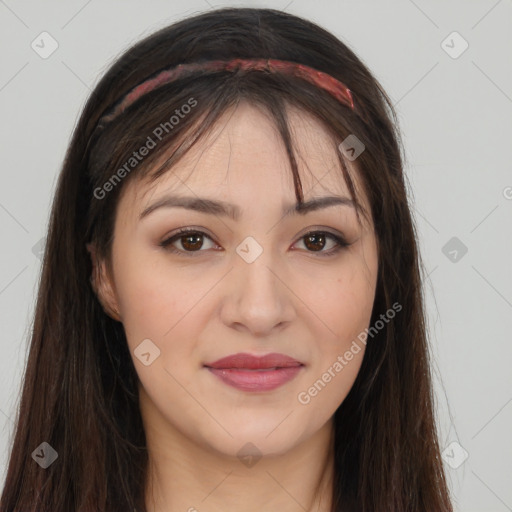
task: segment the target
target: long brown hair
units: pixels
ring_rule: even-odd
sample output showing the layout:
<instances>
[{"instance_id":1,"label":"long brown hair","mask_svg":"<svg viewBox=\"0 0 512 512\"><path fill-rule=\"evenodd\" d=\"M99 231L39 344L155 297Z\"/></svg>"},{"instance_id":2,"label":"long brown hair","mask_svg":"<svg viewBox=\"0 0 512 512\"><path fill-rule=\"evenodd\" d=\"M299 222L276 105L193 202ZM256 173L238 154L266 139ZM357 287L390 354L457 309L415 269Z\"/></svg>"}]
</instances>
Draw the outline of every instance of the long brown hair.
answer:
<instances>
[{"instance_id":1,"label":"long brown hair","mask_svg":"<svg viewBox=\"0 0 512 512\"><path fill-rule=\"evenodd\" d=\"M2 512L111 512L144 511L148 457L138 400L138 378L128 349L123 325L105 313L90 283L92 264L85 245L93 241L100 257L109 261L116 209L121 192L132 179L154 178L169 170L184 153L210 130L221 114L244 99L266 110L275 122L289 155L298 202L304 199L285 108L291 104L318 118L332 136L335 147L349 135L354 133L367 147L356 162L369 201L378 244L379 268L371 325L397 301L403 309L368 341L363 362L353 387L335 414L333 512L350 511L448 512L452 509L438 444L421 279L421 263L403 175L403 156L396 116L387 94L356 55L332 34L307 20L273 9L225 8L190 17L154 33L125 52L110 68L90 96L78 122L61 171L51 213L26 370L0 508ZM197 73L158 88L140 98L110 123L99 122L129 90L157 72L184 63L233 58L271 58L301 63L332 75L352 89L355 103L354 111L338 102L330 94L297 77L257 72L229 72ZM143 160L99 198L97 192L159 126L192 97L198 103ZM44 470L30 455L45 441L59 454L57 460ZM342 153L337 150L342 173L354 200L359 205ZM153 163L171 148L171 157L155 173Z\"/></svg>"}]
</instances>

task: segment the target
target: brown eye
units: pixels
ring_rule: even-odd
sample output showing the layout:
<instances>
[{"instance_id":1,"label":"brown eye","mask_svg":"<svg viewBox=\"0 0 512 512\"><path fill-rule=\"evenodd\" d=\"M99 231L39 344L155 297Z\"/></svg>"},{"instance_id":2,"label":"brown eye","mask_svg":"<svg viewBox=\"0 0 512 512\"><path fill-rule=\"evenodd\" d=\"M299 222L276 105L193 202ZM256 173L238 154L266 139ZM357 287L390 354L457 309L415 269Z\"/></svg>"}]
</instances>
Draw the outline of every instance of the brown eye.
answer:
<instances>
[{"instance_id":1,"label":"brown eye","mask_svg":"<svg viewBox=\"0 0 512 512\"><path fill-rule=\"evenodd\" d=\"M188 228L183 228L173 235L160 243L159 245L169 251L178 254L190 256L199 256L201 252L214 247L204 247L205 239L209 240L214 246L215 244L210 236L203 232L196 229ZM312 231L298 239L303 242L307 252L318 253L319 256L326 257L334 255L344 248L350 245L342 236L327 232L319 231ZM328 250L324 250L328 244L329 238L333 244ZM182 247L175 247L179 243Z\"/></svg>"},{"instance_id":2,"label":"brown eye","mask_svg":"<svg viewBox=\"0 0 512 512\"><path fill-rule=\"evenodd\" d=\"M335 254L342 249L350 245L343 237L331 233L319 231L313 231L303 236L300 240L302 240L308 252L314 252L319 253L319 256L330 256ZM331 239L334 243L332 247L327 250L324 250L327 243L327 239Z\"/></svg>"},{"instance_id":3,"label":"brown eye","mask_svg":"<svg viewBox=\"0 0 512 512\"><path fill-rule=\"evenodd\" d=\"M325 235L322 233L312 233L314 234L309 234L304 237L306 247L314 251L321 251L325 247L326 239Z\"/></svg>"},{"instance_id":4,"label":"brown eye","mask_svg":"<svg viewBox=\"0 0 512 512\"><path fill-rule=\"evenodd\" d=\"M203 246L202 235L200 234L188 234L180 237L182 246L187 250L193 251L201 248L202 244Z\"/></svg>"},{"instance_id":5,"label":"brown eye","mask_svg":"<svg viewBox=\"0 0 512 512\"><path fill-rule=\"evenodd\" d=\"M196 255L191 253L196 253L205 252L200 249L204 249L204 238L210 240L213 245L213 240L204 232L194 229L181 229L180 231L167 239L161 242L160 246L172 252L182 254L187 253L194 256ZM182 247L174 247L179 242ZM206 247L207 250L210 247Z\"/></svg>"}]
</instances>

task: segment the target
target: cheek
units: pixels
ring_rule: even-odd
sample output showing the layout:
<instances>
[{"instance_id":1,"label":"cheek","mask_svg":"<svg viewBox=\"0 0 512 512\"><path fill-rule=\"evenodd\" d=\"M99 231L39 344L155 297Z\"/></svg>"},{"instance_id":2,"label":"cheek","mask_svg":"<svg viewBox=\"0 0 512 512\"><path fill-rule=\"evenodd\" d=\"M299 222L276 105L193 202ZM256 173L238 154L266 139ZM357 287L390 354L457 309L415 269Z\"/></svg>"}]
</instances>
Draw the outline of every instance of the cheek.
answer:
<instances>
[{"instance_id":1,"label":"cheek","mask_svg":"<svg viewBox=\"0 0 512 512\"><path fill-rule=\"evenodd\" d=\"M179 313L179 303L176 292L170 287L164 287L162 282L155 282L143 275L137 275L124 282L119 294L120 306L123 316L123 323L129 342L133 342L137 337L150 338L160 338L172 325L173 312Z\"/></svg>"},{"instance_id":2,"label":"cheek","mask_svg":"<svg viewBox=\"0 0 512 512\"><path fill-rule=\"evenodd\" d=\"M338 382L337 389L344 396L352 384L356 377L363 358L366 346L358 337L368 326L370 320L373 302L373 296L362 289L350 292L346 290L339 291L339 286L338 291L333 293L332 300L321 311L323 322L328 326L330 331L328 336L317 336L318 346L319 364L315 366L315 377L320 378L327 370L331 368L331 378L333 372L339 376L334 380ZM330 383L330 375L323 375L322 380Z\"/></svg>"},{"instance_id":3,"label":"cheek","mask_svg":"<svg viewBox=\"0 0 512 512\"><path fill-rule=\"evenodd\" d=\"M334 298L331 304L330 313L334 319L337 319L338 326L336 331L343 340L357 336L363 329L367 327L370 320L375 296L375 287L373 282L368 282L367 276L360 273L350 279L338 279L337 284L338 290L337 305Z\"/></svg>"},{"instance_id":4,"label":"cheek","mask_svg":"<svg viewBox=\"0 0 512 512\"><path fill-rule=\"evenodd\" d=\"M116 272L117 289L119 305L122 314L124 327L129 344L132 348L145 338L154 339L159 346L180 326L180 320L186 316L199 292L194 292L194 281L184 286L176 269L172 275L155 265L148 259L141 265L136 258L127 258L119 262Z\"/></svg>"},{"instance_id":5,"label":"cheek","mask_svg":"<svg viewBox=\"0 0 512 512\"><path fill-rule=\"evenodd\" d=\"M365 292L364 287L352 291L340 289L343 279L334 281L331 300L320 310L323 323L329 327L329 331L319 323L321 331L315 336L316 342L316 356L313 360L307 381L299 391L296 398L301 407L305 408L303 412L320 425L329 419L344 400L350 391L358 375L365 354L366 344L358 338L368 325L371 315L373 300L371 290Z\"/></svg>"},{"instance_id":6,"label":"cheek","mask_svg":"<svg viewBox=\"0 0 512 512\"><path fill-rule=\"evenodd\" d=\"M352 339L368 326L371 316L375 295L375 276L373 270L370 274L365 266L354 260L354 264L341 267L334 278L322 280L320 285L312 286L310 281L308 285L307 304L315 314L322 322L325 335L316 337L319 340L324 340L327 354L351 344Z\"/></svg>"},{"instance_id":7,"label":"cheek","mask_svg":"<svg viewBox=\"0 0 512 512\"><path fill-rule=\"evenodd\" d=\"M175 406L182 410L190 403L184 390L192 387L198 363L195 353L199 330L203 327L202 318L206 321L207 315L201 308L202 304L198 302L199 291L195 291L189 287L185 293L178 279L162 278L161 274L146 271L135 275L131 280L124 283L122 292L123 324L127 342L137 374L142 385L155 402L160 402L159 408L169 411ZM140 357L149 351L150 365L148 367Z\"/></svg>"},{"instance_id":8,"label":"cheek","mask_svg":"<svg viewBox=\"0 0 512 512\"><path fill-rule=\"evenodd\" d=\"M318 293L310 293L308 303L311 309L322 322L316 322L316 358L311 368L311 374L307 388L301 390L303 394L298 397L300 404L310 404L319 418L326 419L338 407L348 394L359 372L366 348L365 339L361 334L368 328L374 303L376 279L376 258L370 261L354 256L337 274L333 279L324 281Z\"/></svg>"}]
</instances>

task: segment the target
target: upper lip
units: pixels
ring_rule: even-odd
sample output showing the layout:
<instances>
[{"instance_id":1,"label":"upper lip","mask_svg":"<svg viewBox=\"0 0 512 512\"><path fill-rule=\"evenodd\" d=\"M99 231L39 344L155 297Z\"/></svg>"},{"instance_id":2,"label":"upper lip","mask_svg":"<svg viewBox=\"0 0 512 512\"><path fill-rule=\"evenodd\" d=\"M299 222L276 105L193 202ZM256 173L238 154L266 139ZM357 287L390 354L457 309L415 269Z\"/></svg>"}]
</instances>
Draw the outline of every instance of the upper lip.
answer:
<instances>
[{"instance_id":1,"label":"upper lip","mask_svg":"<svg viewBox=\"0 0 512 512\"><path fill-rule=\"evenodd\" d=\"M304 365L301 362L286 355L278 353L272 353L262 356L256 356L245 353L238 353L222 358L214 362L205 364L205 366L217 369L237 369L241 368L250 369L259 369L278 368L300 366Z\"/></svg>"}]
</instances>

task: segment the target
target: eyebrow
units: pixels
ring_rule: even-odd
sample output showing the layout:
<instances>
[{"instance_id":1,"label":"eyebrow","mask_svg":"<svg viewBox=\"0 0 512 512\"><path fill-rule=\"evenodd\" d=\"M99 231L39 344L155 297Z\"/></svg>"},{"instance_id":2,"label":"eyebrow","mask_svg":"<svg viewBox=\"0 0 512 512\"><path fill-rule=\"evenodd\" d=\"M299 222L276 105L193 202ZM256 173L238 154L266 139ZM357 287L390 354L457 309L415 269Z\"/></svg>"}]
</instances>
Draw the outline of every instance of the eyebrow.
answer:
<instances>
[{"instance_id":1,"label":"eyebrow","mask_svg":"<svg viewBox=\"0 0 512 512\"><path fill-rule=\"evenodd\" d=\"M157 201L153 204L143 210L138 219L141 220L157 209L178 207L203 213L223 216L228 217L235 221L240 218L240 210L238 206L221 201L205 198L177 196L167 195ZM324 196L326 197L314 198L299 204L286 205L283 210L283 216L296 215L305 215L309 212L334 206L340 205L355 208L354 201L346 197L338 196Z\"/></svg>"}]
</instances>

